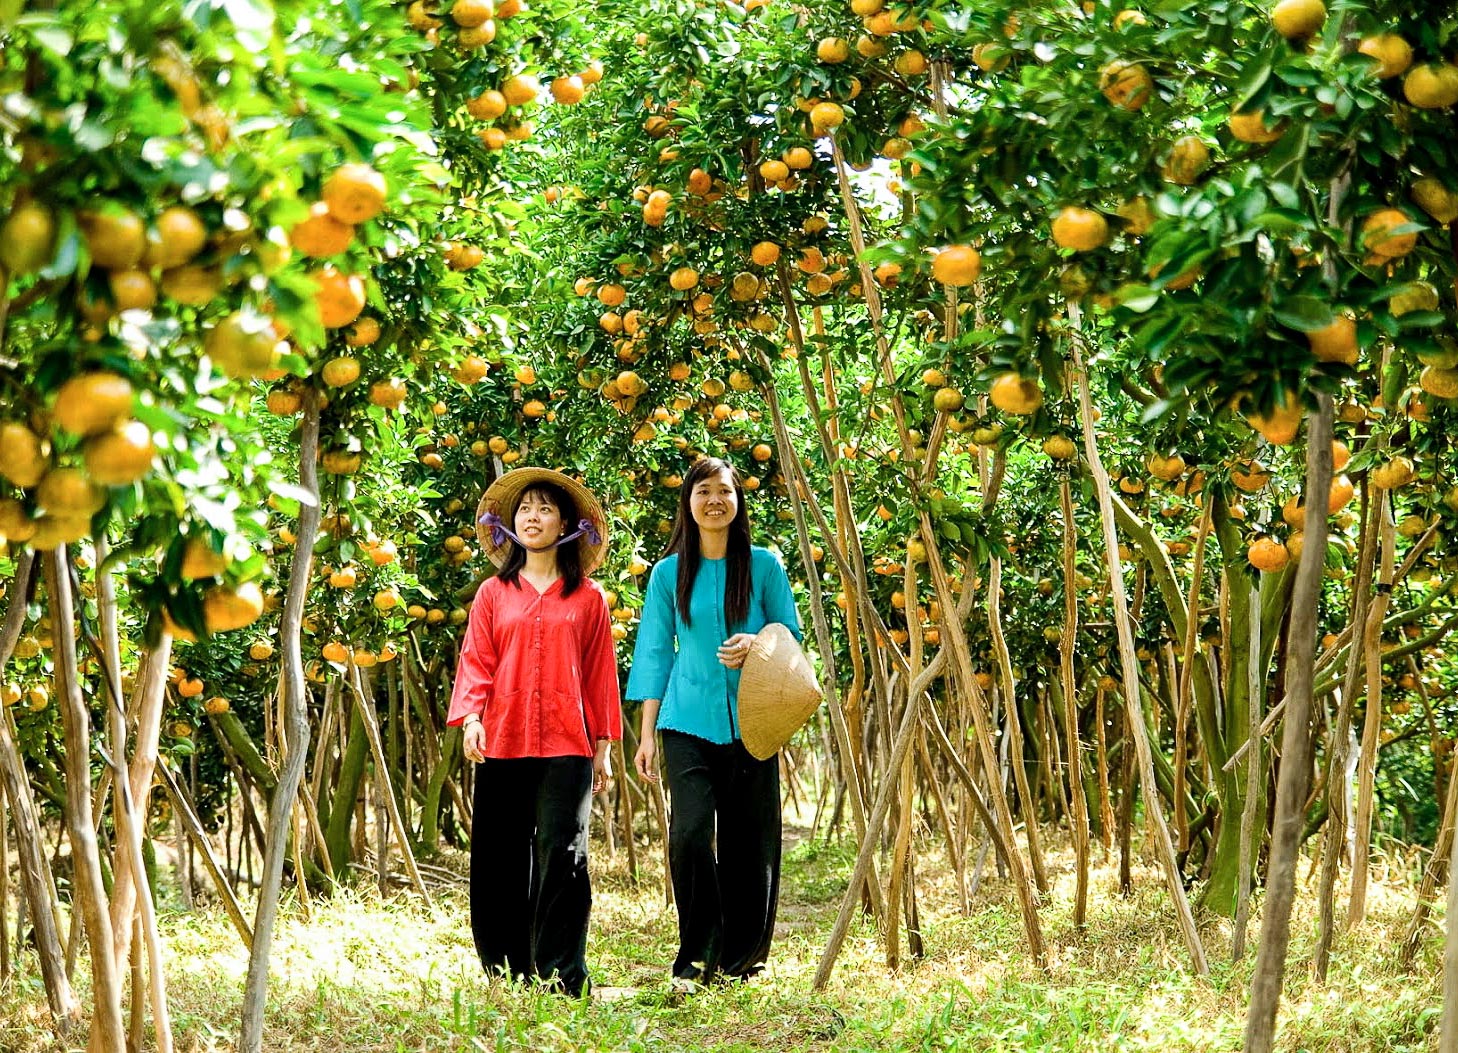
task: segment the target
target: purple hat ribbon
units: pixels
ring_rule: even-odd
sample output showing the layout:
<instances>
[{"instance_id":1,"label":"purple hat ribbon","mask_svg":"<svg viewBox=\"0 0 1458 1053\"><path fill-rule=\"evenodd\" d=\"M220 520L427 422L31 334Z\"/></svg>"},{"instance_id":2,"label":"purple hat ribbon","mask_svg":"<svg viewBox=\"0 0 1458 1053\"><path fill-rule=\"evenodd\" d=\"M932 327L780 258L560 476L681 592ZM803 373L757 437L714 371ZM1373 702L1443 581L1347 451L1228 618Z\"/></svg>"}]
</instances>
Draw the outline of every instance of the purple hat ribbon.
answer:
<instances>
[{"instance_id":1,"label":"purple hat ribbon","mask_svg":"<svg viewBox=\"0 0 1458 1053\"><path fill-rule=\"evenodd\" d=\"M488 511L479 518L479 523L489 528L493 544L499 547L505 544L508 539L516 542L524 548L528 548L505 524L499 515L494 511ZM577 530L570 534L560 537L555 544L559 546L585 535L591 544L596 545L601 543L601 534L590 519L583 518L578 521Z\"/></svg>"}]
</instances>

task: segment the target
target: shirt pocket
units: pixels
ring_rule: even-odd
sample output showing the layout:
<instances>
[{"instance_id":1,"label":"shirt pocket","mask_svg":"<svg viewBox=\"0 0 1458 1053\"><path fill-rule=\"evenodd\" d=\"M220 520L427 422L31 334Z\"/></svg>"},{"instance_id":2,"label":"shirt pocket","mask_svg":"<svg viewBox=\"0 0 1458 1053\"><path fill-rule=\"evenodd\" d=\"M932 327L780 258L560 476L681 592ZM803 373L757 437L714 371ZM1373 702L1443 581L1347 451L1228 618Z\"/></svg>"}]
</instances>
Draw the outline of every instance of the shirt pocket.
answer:
<instances>
[{"instance_id":1,"label":"shirt pocket","mask_svg":"<svg viewBox=\"0 0 1458 1053\"><path fill-rule=\"evenodd\" d=\"M538 703L542 744L561 748L574 743L591 748L583 705L580 696L567 692L543 689Z\"/></svg>"}]
</instances>

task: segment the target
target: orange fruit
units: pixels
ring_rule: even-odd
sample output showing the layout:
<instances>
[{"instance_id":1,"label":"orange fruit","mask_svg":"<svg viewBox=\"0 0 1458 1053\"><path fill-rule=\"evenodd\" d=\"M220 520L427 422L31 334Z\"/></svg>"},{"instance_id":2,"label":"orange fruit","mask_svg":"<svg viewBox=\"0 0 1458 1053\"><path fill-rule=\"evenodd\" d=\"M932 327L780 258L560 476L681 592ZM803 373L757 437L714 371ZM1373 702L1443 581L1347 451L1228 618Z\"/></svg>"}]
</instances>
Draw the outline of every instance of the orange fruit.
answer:
<instances>
[{"instance_id":1,"label":"orange fruit","mask_svg":"<svg viewBox=\"0 0 1458 1053\"><path fill-rule=\"evenodd\" d=\"M961 409L965 402L965 396L955 387L947 386L938 389L933 396L933 408L940 413L951 413Z\"/></svg>"},{"instance_id":2,"label":"orange fruit","mask_svg":"<svg viewBox=\"0 0 1458 1053\"><path fill-rule=\"evenodd\" d=\"M1273 25L1280 34L1290 40L1297 40L1312 36L1320 30L1325 21L1327 11L1321 0L1279 0L1272 9L1271 17Z\"/></svg>"},{"instance_id":3,"label":"orange fruit","mask_svg":"<svg viewBox=\"0 0 1458 1053\"><path fill-rule=\"evenodd\" d=\"M928 63L926 57L923 53L917 50L909 50L898 55L894 63L894 68L896 72L904 77L922 76L927 71Z\"/></svg>"},{"instance_id":4,"label":"orange fruit","mask_svg":"<svg viewBox=\"0 0 1458 1053\"><path fill-rule=\"evenodd\" d=\"M110 207L103 209L89 209L78 214L77 218L88 253L93 265L110 269L127 269L135 267L140 263L147 249L146 227L140 216L125 207Z\"/></svg>"},{"instance_id":5,"label":"orange fruit","mask_svg":"<svg viewBox=\"0 0 1458 1053\"><path fill-rule=\"evenodd\" d=\"M555 101L560 104L567 105L572 105L581 101L585 94L585 86L580 75L569 75L555 78L550 84L549 89Z\"/></svg>"},{"instance_id":6,"label":"orange fruit","mask_svg":"<svg viewBox=\"0 0 1458 1053\"><path fill-rule=\"evenodd\" d=\"M357 224L375 218L383 211L387 202L387 187L383 175L366 163L347 163L332 172L323 185L321 197L331 215L344 224Z\"/></svg>"},{"instance_id":7,"label":"orange fruit","mask_svg":"<svg viewBox=\"0 0 1458 1053\"><path fill-rule=\"evenodd\" d=\"M1177 453L1169 455L1154 453L1148 458L1147 463L1151 475L1162 481L1168 482L1178 478L1186 470L1186 463L1183 457Z\"/></svg>"},{"instance_id":8,"label":"orange fruit","mask_svg":"<svg viewBox=\"0 0 1458 1053\"><path fill-rule=\"evenodd\" d=\"M669 285L676 291L687 291L695 287L699 281L699 273L692 267L685 266L676 269L669 275Z\"/></svg>"},{"instance_id":9,"label":"orange fruit","mask_svg":"<svg viewBox=\"0 0 1458 1053\"><path fill-rule=\"evenodd\" d=\"M182 579L190 581L221 576L227 568L227 560L222 554L214 550L203 537L191 537L185 544L180 572Z\"/></svg>"},{"instance_id":10,"label":"orange fruit","mask_svg":"<svg viewBox=\"0 0 1458 1053\"><path fill-rule=\"evenodd\" d=\"M299 413L302 408L302 397L295 392L283 389L276 389L269 392L266 398L266 407L270 413L282 416L289 416Z\"/></svg>"},{"instance_id":11,"label":"orange fruit","mask_svg":"<svg viewBox=\"0 0 1458 1053\"><path fill-rule=\"evenodd\" d=\"M1458 218L1458 194L1448 189L1439 179L1432 177L1423 177L1416 180L1411 187L1410 193L1412 200L1440 224L1446 225Z\"/></svg>"},{"instance_id":12,"label":"orange fruit","mask_svg":"<svg viewBox=\"0 0 1458 1053\"><path fill-rule=\"evenodd\" d=\"M223 319L209 331L204 342L205 350L215 366L232 377L257 377L273 368L277 361L279 341L271 320L267 316L246 312L236 312Z\"/></svg>"},{"instance_id":13,"label":"orange fruit","mask_svg":"<svg viewBox=\"0 0 1458 1053\"><path fill-rule=\"evenodd\" d=\"M1369 477L1374 486L1383 489L1398 489L1411 483L1415 477L1415 467L1411 459L1398 455L1371 470Z\"/></svg>"},{"instance_id":14,"label":"orange fruit","mask_svg":"<svg viewBox=\"0 0 1458 1053\"><path fill-rule=\"evenodd\" d=\"M205 624L209 633L224 632L246 627L256 621L263 614L264 602L261 590L256 583L248 582L235 587L217 586L208 590L204 597L203 606Z\"/></svg>"},{"instance_id":15,"label":"orange fruit","mask_svg":"<svg viewBox=\"0 0 1458 1053\"><path fill-rule=\"evenodd\" d=\"M1011 50L999 43L991 42L984 42L974 46L972 53L972 61L980 70L990 73L996 73L1002 71L1009 64L1011 57Z\"/></svg>"},{"instance_id":16,"label":"orange fruit","mask_svg":"<svg viewBox=\"0 0 1458 1053\"><path fill-rule=\"evenodd\" d=\"M460 27L469 28L480 26L495 16L495 7L491 0L455 0L449 13L453 21Z\"/></svg>"},{"instance_id":17,"label":"orange fruit","mask_svg":"<svg viewBox=\"0 0 1458 1053\"><path fill-rule=\"evenodd\" d=\"M457 36L457 42L460 47L467 49L479 48L491 43L495 40L497 33L496 23L490 19L477 26L461 28Z\"/></svg>"},{"instance_id":18,"label":"orange fruit","mask_svg":"<svg viewBox=\"0 0 1458 1053\"><path fill-rule=\"evenodd\" d=\"M1188 186L1194 183L1208 166L1210 161L1210 151L1204 142L1196 135L1185 135L1176 140L1163 168L1163 175L1165 179L1178 185Z\"/></svg>"},{"instance_id":19,"label":"orange fruit","mask_svg":"<svg viewBox=\"0 0 1458 1053\"><path fill-rule=\"evenodd\" d=\"M758 171L762 179L768 184L778 183L788 178L790 173L788 166L780 159L771 159L762 162L759 166Z\"/></svg>"},{"instance_id":20,"label":"orange fruit","mask_svg":"<svg viewBox=\"0 0 1458 1053\"><path fill-rule=\"evenodd\" d=\"M1100 91L1110 103L1122 109L1132 111L1140 109L1151 97L1153 90L1153 81L1146 69L1137 63L1117 60L1103 67L1100 74Z\"/></svg>"},{"instance_id":21,"label":"orange fruit","mask_svg":"<svg viewBox=\"0 0 1458 1053\"><path fill-rule=\"evenodd\" d=\"M838 104L831 102L822 102L815 105L810 112L810 120L813 128L818 132L824 132L832 130L838 127L844 122L845 116L843 108Z\"/></svg>"},{"instance_id":22,"label":"orange fruit","mask_svg":"<svg viewBox=\"0 0 1458 1053\"><path fill-rule=\"evenodd\" d=\"M606 284L599 287L597 291L597 297L600 303L609 308L616 308L624 302L626 297L626 291L623 286L616 284Z\"/></svg>"},{"instance_id":23,"label":"orange fruit","mask_svg":"<svg viewBox=\"0 0 1458 1053\"><path fill-rule=\"evenodd\" d=\"M52 411L54 422L68 432L82 436L89 436L108 431L133 415L133 389L130 381L116 373L102 371L77 375L67 380L58 391Z\"/></svg>"},{"instance_id":24,"label":"orange fruit","mask_svg":"<svg viewBox=\"0 0 1458 1053\"><path fill-rule=\"evenodd\" d=\"M326 385L332 387L341 387L354 382L359 378L361 371L359 359L349 356L342 356L331 359L325 363L321 369L321 378Z\"/></svg>"},{"instance_id":25,"label":"orange fruit","mask_svg":"<svg viewBox=\"0 0 1458 1053\"><path fill-rule=\"evenodd\" d=\"M1290 560L1290 554L1284 544L1274 538L1263 536L1252 541L1247 550L1247 560L1253 567L1264 572L1276 572L1286 567Z\"/></svg>"},{"instance_id":26,"label":"orange fruit","mask_svg":"<svg viewBox=\"0 0 1458 1053\"><path fill-rule=\"evenodd\" d=\"M105 493L79 468L58 467L49 471L39 483L36 494L38 506L58 518L88 518L100 510L105 501Z\"/></svg>"},{"instance_id":27,"label":"orange fruit","mask_svg":"<svg viewBox=\"0 0 1458 1053\"><path fill-rule=\"evenodd\" d=\"M27 512L21 502L13 498L0 498L0 538L11 544L24 544L32 538L36 531L36 525Z\"/></svg>"},{"instance_id":28,"label":"orange fruit","mask_svg":"<svg viewBox=\"0 0 1458 1053\"><path fill-rule=\"evenodd\" d=\"M152 468L157 453L149 428L138 420L129 420L110 431L89 439L84 445L83 456L86 469L93 481L105 485L128 485L145 476Z\"/></svg>"},{"instance_id":29,"label":"orange fruit","mask_svg":"<svg viewBox=\"0 0 1458 1053\"><path fill-rule=\"evenodd\" d=\"M974 283L980 275L981 267L980 253L970 245L957 244L944 247L937 251L932 263L933 278L944 284L956 286L965 286Z\"/></svg>"},{"instance_id":30,"label":"orange fruit","mask_svg":"<svg viewBox=\"0 0 1458 1053\"><path fill-rule=\"evenodd\" d=\"M27 202L16 207L0 227L0 265L15 275L24 275L34 272L50 261L53 255L56 230L55 217L49 208L36 202Z\"/></svg>"},{"instance_id":31,"label":"orange fruit","mask_svg":"<svg viewBox=\"0 0 1458 1053\"><path fill-rule=\"evenodd\" d=\"M1374 59L1378 63L1373 73L1380 79L1388 79L1402 74L1407 71L1411 64L1413 55L1412 48L1402 36L1394 33L1383 33L1362 38L1358 44L1357 51Z\"/></svg>"},{"instance_id":32,"label":"orange fruit","mask_svg":"<svg viewBox=\"0 0 1458 1053\"><path fill-rule=\"evenodd\" d=\"M1387 208L1375 212L1362 223L1361 245L1379 257L1396 258L1404 256L1416 246L1417 232L1397 234L1391 233L1395 229L1415 222L1401 209Z\"/></svg>"},{"instance_id":33,"label":"orange fruit","mask_svg":"<svg viewBox=\"0 0 1458 1053\"><path fill-rule=\"evenodd\" d=\"M1329 325L1318 330L1310 331L1306 334L1312 352L1318 361L1357 365L1359 353L1356 319L1342 313Z\"/></svg>"},{"instance_id":34,"label":"orange fruit","mask_svg":"<svg viewBox=\"0 0 1458 1053\"><path fill-rule=\"evenodd\" d=\"M1106 242L1108 234L1107 221L1096 211L1081 207L1071 206L1059 210L1052 221L1052 234L1054 242L1061 247L1081 251L1088 251L1098 248Z\"/></svg>"},{"instance_id":35,"label":"orange fruit","mask_svg":"<svg viewBox=\"0 0 1458 1053\"><path fill-rule=\"evenodd\" d=\"M468 113L475 118L485 120L493 120L503 115L508 107L504 96L500 91L489 89L467 101L466 108Z\"/></svg>"},{"instance_id":36,"label":"orange fruit","mask_svg":"<svg viewBox=\"0 0 1458 1053\"><path fill-rule=\"evenodd\" d=\"M346 344L351 347L362 347L370 345L377 341L381 334L381 325L378 319L372 316L362 316L348 328L345 338Z\"/></svg>"},{"instance_id":37,"label":"orange fruit","mask_svg":"<svg viewBox=\"0 0 1458 1053\"><path fill-rule=\"evenodd\" d=\"M23 424L15 422L2 422L0 426L0 475L15 485L23 489L35 486L44 476L49 465L48 456L48 443Z\"/></svg>"},{"instance_id":38,"label":"orange fruit","mask_svg":"<svg viewBox=\"0 0 1458 1053\"><path fill-rule=\"evenodd\" d=\"M157 289L149 274L145 270L135 269L115 270L109 273L108 281L112 303L117 311L136 310L148 310L155 305L157 297Z\"/></svg>"},{"instance_id":39,"label":"orange fruit","mask_svg":"<svg viewBox=\"0 0 1458 1053\"><path fill-rule=\"evenodd\" d=\"M405 382L399 378L390 378L372 383L370 388L369 399L372 405L392 410L397 409L405 402L407 394Z\"/></svg>"},{"instance_id":40,"label":"orange fruit","mask_svg":"<svg viewBox=\"0 0 1458 1053\"><path fill-rule=\"evenodd\" d=\"M324 453L321 459L321 463L325 472L332 475L351 475L357 473L362 466L362 457L361 453L344 450L329 450Z\"/></svg>"},{"instance_id":41,"label":"orange fruit","mask_svg":"<svg viewBox=\"0 0 1458 1053\"><path fill-rule=\"evenodd\" d=\"M308 216L293 227L289 234L290 244L304 255L317 258L336 255L347 250L354 240L354 227L332 212L328 203L321 201L311 206Z\"/></svg>"},{"instance_id":42,"label":"orange fruit","mask_svg":"<svg viewBox=\"0 0 1458 1053\"><path fill-rule=\"evenodd\" d=\"M845 39L837 37L829 37L819 40L816 49L816 55L819 62L826 64L839 64L844 62L849 58L850 50L849 44Z\"/></svg>"},{"instance_id":43,"label":"orange fruit","mask_svg":"<svg viewBox=\"0 0 1458 1053\"><path fill-rule=\"evenodd\" d=\"M1000 375L991 383L989 394L991 400L996 407L1004 412L1016 415L1028 415L1033 413L1042 405L1043 397L1040 386L1036 380L1024 377L1014 372L1008 372Z\"/></svg>"},{"instance_id":44,"label":"orange fruit","mask_svg":"<svg viewBox=\"0 0 1458 1053\"><path fill-rule=\"evenodd\" d=\"M176 302L191 306L203 306L213 301L222 290L222 277L218 271L211 268L189 264L166 270L162 273L160 285L162 293Z\"/></svg>"},{"instance_id":45,"label":"orange fruit","mask_svg":"<svg viewBox=\"0 0 1458 1053\"><path fill-rule=\"evenodd\" d=\"M143 260L146 268L160 267L166 269L180 266L189 262L206 246L208 234L206 226L194 210L184 206L171 206L158 215L147 237L147 245Z\"/></svg>"},{"instance_id":46,"label":"orange fruit","mask_svg":"<svg viewBox=\"0 0 1458 1053\"><path fill-rule=\"evenodd\" d=\"M1233 137L1239 141L1252 144L1267 144L1280 140L1286 129L1286 122L1280 122L1270 127L1266 127L1264 111L1255 110L1244 113L1232 113L1227 120L1227 124Z\"/></svg>"},{"instance_id":47,"label":"orange fruit","mask_svg":"<svg viewBox=\"0 0 1458 1053\"><path fill-rule=\"evenodd\" d=\"M325 328L340 328L349 324L359 317L364 308L366 300L364 283L358 276L345 274L329 265L311 273L316 286L315 300L319 310L321 321Z\"/></svg>"},{"instance_id":48,"label":"orange fruit","mask_svg":"<svg viewBox=\"0 0 1458 1053\"><path fill-rule=\"evenodd\" d=\"M1404 96L1414 106L1425 109L1444 109L1458 104L1458 66L1448 63L1431 63L1414 68L1407 73L1403 83Z\"/></svg>"},{"instance_id":49,"label":"orange fruit","mask_svg":"<svg viewBox=\"0 0 1458 1053\"><path fill-rule=\"evenodd\" d=\"M798 171L810 168L813 163L813 154L808 148L801 146L786 149L782 155L782 159L790 169Z\"/></svg>"},{"instance_id":50,"label":"orange fruit","mask_svg":"<svg viewBox=\"0 0 1458 1053\"><path fill-rule=\"evenodd\" d=\"M500 90L509 106L523 106L537 99L540 92L540 85L536 78L528 74L522 73L508 78L502 85Z\"/></svg>"},{"instance_id":51,"label":"orange fruit","mask_svg":"<svg viewBox=\"0 0 1458 1053\"><path fill-rule=\"evenodd\" d=\"M1294 393L1288 393L1283 403L1277 406L1267 415L1254 410L1246 413L1248 424L1270 442L1276 445L1286 445L1292 442L1299 431L1302 415L1302 408Z\"/></svg>"}]
</instances>

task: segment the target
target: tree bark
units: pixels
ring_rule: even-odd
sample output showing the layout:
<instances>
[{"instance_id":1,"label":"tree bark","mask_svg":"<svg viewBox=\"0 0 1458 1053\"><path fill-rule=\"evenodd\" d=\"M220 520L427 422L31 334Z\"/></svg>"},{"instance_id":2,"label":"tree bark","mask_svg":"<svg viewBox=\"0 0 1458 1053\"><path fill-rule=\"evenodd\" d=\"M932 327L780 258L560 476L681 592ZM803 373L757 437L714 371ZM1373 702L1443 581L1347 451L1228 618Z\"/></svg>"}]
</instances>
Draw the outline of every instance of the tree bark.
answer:
<instances>
[{"instance_id":1,"label":"tree bark","mask_svg":"<svg viewBox=\"0 0 1458 1053\"><path fill-rule=\"evenodd\" d=\"M21 892L28 907L48 1003L58 1031L64 1038L79 1021L81 1008L71 986L62 947L41 834L31 790L17 742L13 718L8 707L0 706L0 778L10 810L15 839ZM37 561L31 550L19 554L4 621L0 628L0 670L7 664L23 628L27 597Z\"/></svg>"},{"instance_id":2,"label":"tree bark","mask_svg":"<svg viewBox=\"0 0 1458 1053\"><path fill-rule=\"evenodd\" d=\"M286 755L283 770L269 805L263 876L255 917L238 1046L240 1053L262 1053L269 961L294 803L307 759L310 732L301 644L303 612L311 575L312 558L320 517L317 465L320 412L318 391L312 387L305 388L301 431L299 485L308 498L301 504L299 526L279 637L281 645Z\"/></svg>"},{"instance_id":3,"label":"tree bark","mask_svg":"<svg viewBox=\"0 0 1458 1053\"><path fill-rule=\"evenodd\" d=\"M1318 603L1326 552L1328 501L1332 472L1332 401L1329 395L1318 393L1318 410L1308 415L1305 539L1291 601L1285 684L1286 711L1264 914L1245 1030L1245 1053L1269 1053L1273 1045L1290 933L1290 921L1308 785L1311 774L1313 744L1311 720Z\"/></svg>"},{"instance_id":4,"label":"tree bark","mask_svg":"<svg viewBox=\"0 0 1458 1053\"><path fill-rule=\"evenodd\" d=\"M1074 848L1077 872L1073 920L1076 929L1085 926L1089 877L1090 837L1088 811L1083 779L1082 746L1080 739L1074 661L1078 623L1078 597L1076 579L1076 552L1077 536L1070 482L1067 473L1060 477L1060 498L1063 526L1064 625L1060 646L1060 659L1068 776L1068 791L1071 796L1070 830Z\"/></svg>"},{"instance_id":5,"label":"tree bark","mask_svg":"<svg viewBox=\"0 0 1458 1053\"><path fill-rule=\"evenodd\" d=\"M90 1047L94 1053L125 1053L126 1033L122 1018L121 979L113 949L113 936L93 817L90 769L91 746L89 713L78 678L75 643L75 625L66 549L60 546L44 556L46 584L52 620L56 693L63 720L67 801L66 817L72 850L73 889L90 947L93 1007Z\"/></svg>"},{"instance_id":6,"label":"tree bark","mask_svg":"<svg viewBox=\"0 0 1458 1053\"><path fill-rule=\"evenodd\" d=\"M1103 532L1112 589L1124 687L1126 748L1131 740L1134 746L1146 813L1165 872L1166 884L1197 975L1208 976L1208 963L1185 891L1169 828L1162 813L1149 739L1140 701L1140 688L1131 617L1125 596L1122 563L1119 556L1115 512L1108 476L1098 452L1093 426L1091 394L1082 359L1081 336L1075 332L1072 341L1074 368L1086 456L1098 491ZM1070 305L1070 318L1076 330L1081 320L1077 305Z\"/></svg>"}]
</instances>

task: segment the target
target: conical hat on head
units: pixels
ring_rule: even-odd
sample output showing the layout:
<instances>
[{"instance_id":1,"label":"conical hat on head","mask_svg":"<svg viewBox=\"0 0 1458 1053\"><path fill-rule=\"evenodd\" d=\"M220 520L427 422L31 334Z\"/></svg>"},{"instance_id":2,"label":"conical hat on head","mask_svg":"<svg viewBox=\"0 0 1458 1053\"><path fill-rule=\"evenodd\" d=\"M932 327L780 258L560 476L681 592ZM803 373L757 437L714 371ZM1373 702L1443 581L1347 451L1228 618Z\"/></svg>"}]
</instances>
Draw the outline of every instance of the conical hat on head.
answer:
<instances>
[{"instance_id":1,"label":"conical hat on head","mask_svg":"<svg viewBox=\"0 0 1458 1053\"><path fill-rule=\"evenodd\" d=\"M510 470L496 479L483 495L476 512L476 529L482 552L498 567L502 566L511 550L511 540L496 544L490 526L484 521L487 513L495 513L510 530L512 517L521 494L536 483L551 482L569 494L577 505L579 518L590 521L597 533L597 541L585 534L574 541L579 548L582 573L589 576L602 562L607 552L607 521L600 502L584 485L559 472L541 467L523 467ZM578 525L563 522L563 535L575 532Z\"/></svg>"},{"instance_id":2,"label":"conical hat on head","mask_svg":"<svg viewBox=\"0 0 1458 1053\"><path fill-rule=\"evenodd\" d=\"M773 756L813 714L822 701L822 693L814 671L791 631L782 623L769 623L757 634L742 667L738 695L738 710L741 738L749 753L761 761Z\"/></svg>"}]
</instances>

